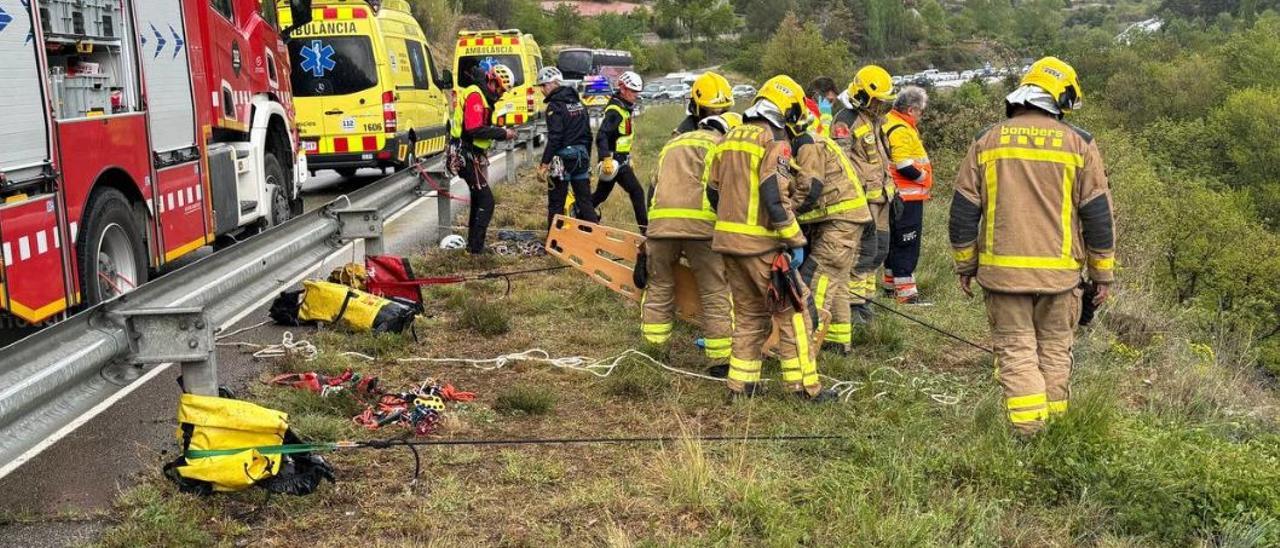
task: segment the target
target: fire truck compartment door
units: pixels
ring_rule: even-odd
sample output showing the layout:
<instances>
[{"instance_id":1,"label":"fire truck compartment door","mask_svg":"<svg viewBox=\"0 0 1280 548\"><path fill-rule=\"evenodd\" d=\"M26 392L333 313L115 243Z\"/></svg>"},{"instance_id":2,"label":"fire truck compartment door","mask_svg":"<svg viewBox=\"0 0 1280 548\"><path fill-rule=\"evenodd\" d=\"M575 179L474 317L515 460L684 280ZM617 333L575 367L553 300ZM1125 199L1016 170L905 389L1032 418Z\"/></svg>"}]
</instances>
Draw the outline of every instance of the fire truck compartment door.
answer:
<instances>
[{"instance_id":1,"label":"fire truck compartment door","mask_svg":"<svg viewBox=\"0 0 1280 548\"><path fill-rule=\"evenodd\" d=\"M0 0L0 14L0 20L8 19L7 24L0 26L0 82L4 82L6 92L0 104L0 170L12 178L24 168L33 168L47 163L50 157L47 112L34 41L29 38L32 29L29 15L21 0Z\"/></svg>"},{"instance_id":2,"label":"fire truck compartment door","mask_svg":"<svg viewBox=\"0 0 1280 548\"><path fill-rule=\"evenodd\" d=\"M157 152L165 152L193 146L195 142L195 128L191 73L189 66L187 41L181 8L182 2L171 0L138 0L138 31L144 39L141 54L143 63L147 102L150 113L150 134L153 150Z\"/></svg>"}]
</instances>

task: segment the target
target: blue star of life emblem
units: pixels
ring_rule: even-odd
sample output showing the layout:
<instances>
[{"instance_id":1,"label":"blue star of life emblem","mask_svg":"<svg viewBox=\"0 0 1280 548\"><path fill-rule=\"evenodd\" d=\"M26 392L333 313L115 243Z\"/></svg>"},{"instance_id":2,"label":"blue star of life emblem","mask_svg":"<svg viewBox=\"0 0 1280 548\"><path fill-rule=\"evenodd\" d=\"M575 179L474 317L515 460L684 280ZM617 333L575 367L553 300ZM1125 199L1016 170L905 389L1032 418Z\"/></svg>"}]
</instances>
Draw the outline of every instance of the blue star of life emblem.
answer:
<instances>
[{"instance_id":1,"label":"blue star of life emblem","mask_svg":"<svg viewBox=\"0 0 1280 548\"><path fill-rule=\"evenodd\" d=\"M300 51L302 58L300 68L304 71L311 72L314 77L322 77L328 71L333 70L336 64L333 58L335 52L332 46L323 43L319 40L313 40L310 45L303 47Z\"/></svg>"}]
</instances>

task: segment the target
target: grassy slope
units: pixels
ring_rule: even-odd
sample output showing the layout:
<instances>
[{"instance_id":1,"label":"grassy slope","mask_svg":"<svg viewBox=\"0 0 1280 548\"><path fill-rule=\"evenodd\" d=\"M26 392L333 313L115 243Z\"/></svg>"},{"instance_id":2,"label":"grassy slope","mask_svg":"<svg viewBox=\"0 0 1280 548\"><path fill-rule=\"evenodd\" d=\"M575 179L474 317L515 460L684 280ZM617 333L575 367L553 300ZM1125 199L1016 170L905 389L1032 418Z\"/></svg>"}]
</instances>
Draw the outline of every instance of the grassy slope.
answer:
<instances>
[{"instance_id":1,"label":"grassy slope","mask_svg":"<svg viewBox=\"0 0 1280 548\"><path fill-rule=\"evenodd\" d=\"M1117 316L1147 313L1141 298L1120 302L1100 326L1080 335L1073 411L1036 440L1022 444L1008 436L987 356L886 316L850 359L824 356L819 364L826 374L864 383L847 404L815 408L772 395L746 404L726 405L720 385L675 378L629 360L604 379L527 363L488 373L463 367L397 363L392 358L412 355L486 357L540 346L555 355L608 356L641 345L637 308L573 271L518 279L508 300L496 282L433 289L431 317L420 320L421 344L396 336L307 335L325 351L318 361L265 363L264 377L283 370L357 368L397 385L437 376L481 395L476 402L452 410L445 436L481 438L590 435L798 433L827 432L849 435L848 441L764 445L681 442L665 446L454 448L426 450L423 483L406 486L412 463L399 451L334 454L340 482L305 498L276 497L263 509L258 491L199 499L177 493L159 477L122 495L106 545L239 543L347 545L353 537L379 544L648 545L724 544L1039 545L1148 545L1222 541L1280 542L1275 516L1280 514L1280 439L1276 435L1274 394L1248 388L1246 377L1211 364L1205 349L1163 334L1140 342L1116 339ZM952 282L943 234L946 207L945 198L929 205L921 286L939 305L920 314L975 340L986 337L981 304L963 299ZM361 407L355 400L260 387L248 398L290 412L294 426L305 438L326 439L393 435L357 430L348 419ZM544 190L527 172L521 184L500 186L497 224L533 228L541 224ZM639 166L646 180L657 150L680 115L675 107L653 108L640 120ZM554 264L548 259L499 258L476 261L435 254L418 260L431 273ZM674 366L701 368L692 330L680 328L663 358ZM605 205L607 220L631 220L620 191ZM370 364L334 355L342 349L377 354ZM937 160L945 180L956 159L944 155ZM942 405L932 397L958 396L959 405Z\"/></svg>"}]
</instances>

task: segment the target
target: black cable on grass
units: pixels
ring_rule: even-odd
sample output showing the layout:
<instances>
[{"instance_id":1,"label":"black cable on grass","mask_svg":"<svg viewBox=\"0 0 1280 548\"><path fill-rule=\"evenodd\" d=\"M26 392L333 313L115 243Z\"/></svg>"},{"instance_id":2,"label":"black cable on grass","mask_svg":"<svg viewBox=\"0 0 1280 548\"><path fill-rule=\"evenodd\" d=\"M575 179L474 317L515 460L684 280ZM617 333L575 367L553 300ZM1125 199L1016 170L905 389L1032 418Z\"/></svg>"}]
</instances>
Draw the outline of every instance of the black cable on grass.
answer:
<instances>
[{"instance_id":1,"label":"black cable on grass","mask_svg":"<svg viewBox=\"0 0 1280 548\"><path fill-rule=\"evenodd\" d=\"M924 321L899 311L872 298L867 298L868 302L903 318L948 337L989 354L994 354L994 350L983 346L963 338L955 334Z\"/></svg>"}]
</instances>

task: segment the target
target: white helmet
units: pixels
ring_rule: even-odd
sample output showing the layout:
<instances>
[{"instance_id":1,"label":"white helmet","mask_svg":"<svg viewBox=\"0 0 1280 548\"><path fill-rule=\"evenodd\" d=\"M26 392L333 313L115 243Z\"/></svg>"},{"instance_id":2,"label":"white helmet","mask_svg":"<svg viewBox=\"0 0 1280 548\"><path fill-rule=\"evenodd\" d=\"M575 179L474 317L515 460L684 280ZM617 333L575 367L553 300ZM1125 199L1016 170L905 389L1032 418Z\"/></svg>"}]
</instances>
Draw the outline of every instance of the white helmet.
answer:
<instances>
[{"instance_id":1,"label":"white helmet","mask_svg":"<svg viewBox=\"0 0 1280 548\"><path fill-rule=\"evenodd\" d=\"M539 71L537 79L537 85L541 85L551 83L561 83L563 80L563 74L557 67L551 66L546 66Z\"/></svg>"},{"instance_id":2,"label":"white helmet","mask_svg":"<svg viewBox=\"0 0 1280 548\"><path fill-rule=\"evenodd\" d=\"M462 236L456 234L452 234L443 238L440 243L440 249L450 250L461 249L466 246L466 242Z\"/></svg>"},{"instance_id":3,"label":"white helmet","mask_svg":"<svg viewBox=\"0 0 1280 548\"><path fill-rule=\"evenodd\" d=\"M638 92L643 90L643 82L640 76L636 73L632 71L626 71L620 75L617 81L620 87L624 87L633 91Z\"/></svg>"}]
</instances>

